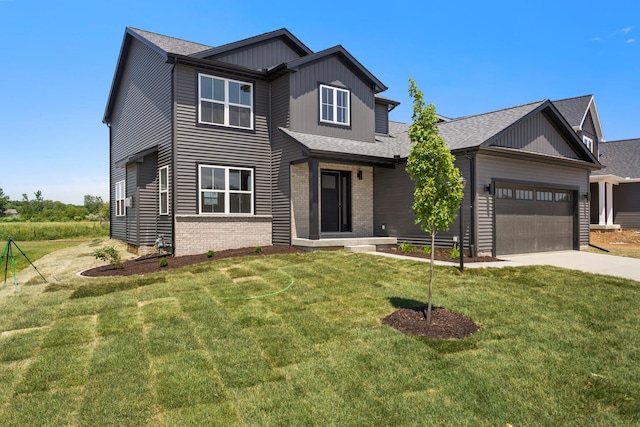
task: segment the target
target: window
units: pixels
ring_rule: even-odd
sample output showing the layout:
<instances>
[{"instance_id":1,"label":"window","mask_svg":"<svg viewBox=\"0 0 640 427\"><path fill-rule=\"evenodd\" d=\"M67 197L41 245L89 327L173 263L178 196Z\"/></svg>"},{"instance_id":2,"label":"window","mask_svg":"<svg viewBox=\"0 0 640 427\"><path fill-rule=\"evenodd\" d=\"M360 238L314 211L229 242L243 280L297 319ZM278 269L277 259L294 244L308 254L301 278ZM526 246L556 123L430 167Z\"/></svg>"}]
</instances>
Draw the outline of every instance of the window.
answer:
<instances>
[{"instance_id":1,"label":"window","mask_svg":"<svg viewBox=\"0 0 640 427\"><path fill-rule=\"evenodd\" d=\"M558 191L556 192L555 193L555 201L558 202L570 202L571 200L570 193L568 192L562 192Z\"/></svg>"},{"instance_id":2,"label":"window","mask_svg":"<svg viewBox=\"0 0 640 427\"><path fill-rule=\"evenodd\" d=\"M590 151L593 151L593 140L590 138L586 136L583 136L583 141L586 146L587 146Z\"/></svg>"},{"instance_id":3,"label":"window","mask_svg":"<svg viewBox=\"0 0 640 427\"><path fill-rule=\"evenodd\" d=\"M344 125L350 125L350 91L324 85L320 85L320 118L322 122Z\"/></svg>"},{"instance_id":4,"label":"window","mask_svg":"<svg viewBox=\"0 0 640 427\"><path fill-rule=\"evenodd\" d=\"M199 168L199 177L200 209L200 214L253 214L253 170L246 168L233 168L229 167L201 165Z\"/></svg>"},{"instance_id":5,"label":"window","mask_svg":"<svg viewBox=\"0 0 640 427\"><path fill-rule=\"evenodd\" d=\"M553 192L551 191L536 191L536 200L539 201L553 201Z\"/></svg>"},{"instance_id":6,"label":"window","mask_svg":"<svg viewBox=\"0 0 640 427\"><path fill-rule=\"evenodd\" d=\"M168 198L169 194L168 187L169 189L168 180L168 166L165 166L159 169L159 215L168 215L168 205L169 207Z\"/></svg>"},{"instance_id":7,"label":"window","mask_svg":"<svg viewBox=\"0 0 640 427\"><path fill-rule=\"evenodd\" d=\"M199 74L199 122L202 123L249 129L253 129L253 85L249 83L237 81L229 79Z\"/></svg>"},{"instance_id":8,"label":"window","mask_svg":"<svg viewBox=\"0 0 640 427\"><path fill-rule=\"evenodd\" d=\"M126 189L125 180L116 182L115 187L116 211L116 216L125 216L125 207Z\"/></svg>"},{"instance_id":9,"label":"window","mask_svg":"<svg viewBox=\"0 0 640 427\"><path fill-rule=\"evenodd\" d=\"M513 197L513 190L510 188L502 188L498 187L497 189L496 187L496 198L501 199L512 199Z\"/></svg>"},{"instance_id":10,"label":"window","mask_svg":"<svg viewBox=\"0 0 640 427\"><path fill-rule=\"evenodd\" d=\"M533 190L516 190L516 200L533 200Z\"/></svg>"}]
</instances>

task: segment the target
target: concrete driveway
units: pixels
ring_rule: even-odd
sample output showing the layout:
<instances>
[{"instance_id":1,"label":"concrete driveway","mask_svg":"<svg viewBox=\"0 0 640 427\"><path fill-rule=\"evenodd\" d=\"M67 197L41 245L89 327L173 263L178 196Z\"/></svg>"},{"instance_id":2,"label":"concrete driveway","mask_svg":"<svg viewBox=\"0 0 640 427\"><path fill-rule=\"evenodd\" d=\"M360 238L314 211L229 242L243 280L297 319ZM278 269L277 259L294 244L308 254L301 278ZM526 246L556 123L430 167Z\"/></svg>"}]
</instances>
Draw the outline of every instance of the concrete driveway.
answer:
<instances>
[{"instance_id":1,"label":"concrete driveway","mask_svg":"<svg viewBox=\"0 0 640 427\"><path fill-rule=\"evenodd\" d=\"M492 268L513 267L533 265L549 265L596 274L609 275L634 280L640 282L640 259L614 256L610 255L579 251L560 251L556 252L549 252L500 256L501 262L466 263L464 268ZM378 252L372 252L372 254L396 258L410 259L416 261L429 261L425 259ZM435 261L435 265L457 266L457 263Z\"/></svg>"}]
</instances>

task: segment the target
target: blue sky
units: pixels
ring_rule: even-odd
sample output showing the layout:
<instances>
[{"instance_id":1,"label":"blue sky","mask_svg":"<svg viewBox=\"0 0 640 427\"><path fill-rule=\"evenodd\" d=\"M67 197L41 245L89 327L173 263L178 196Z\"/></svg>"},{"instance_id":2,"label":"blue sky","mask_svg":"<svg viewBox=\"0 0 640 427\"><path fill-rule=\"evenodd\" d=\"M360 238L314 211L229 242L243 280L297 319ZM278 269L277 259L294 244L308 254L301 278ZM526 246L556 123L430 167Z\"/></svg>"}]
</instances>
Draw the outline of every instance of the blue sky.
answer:
<instances>
[{"instance_id":1,"label":"blue sky","mask_svg":"<svg viewBox=\"0 0 640 427\"><path fill-rule=\"evenodd\" d=\"M472 1L440 2L424 1L238 1L154 1L138 0L99 2L0 0L0 157L0 187L14 201L41 189L44 198L82 205L85 193L108 199L108 129L101 121L126 25L210 45L219 45L285 27L316 52L340 43L390 89L382 94L403 103L390 115L393 120L410 122L411 104L407 94L407 79L411 75L441 115L455 117L481 113L547 98L554 100L594 93L606 140L640 138L640 3L634 1L542 0L536 2Z\"/></svg>"}]
</instances>

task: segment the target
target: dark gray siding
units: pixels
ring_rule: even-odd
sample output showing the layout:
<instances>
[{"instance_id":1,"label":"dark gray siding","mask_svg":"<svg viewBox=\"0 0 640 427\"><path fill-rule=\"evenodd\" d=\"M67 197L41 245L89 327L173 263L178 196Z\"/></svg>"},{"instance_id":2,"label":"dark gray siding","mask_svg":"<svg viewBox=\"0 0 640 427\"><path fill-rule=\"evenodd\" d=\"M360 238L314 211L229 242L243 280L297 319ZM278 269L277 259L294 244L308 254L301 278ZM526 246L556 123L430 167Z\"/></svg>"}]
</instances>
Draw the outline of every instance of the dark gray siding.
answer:
<instances>
[{"instance_id":1,"label":"dark gray siding","mask_svg":"<svg viewBox=\"0 0 640 427\"><path fill-rule=\"evenodd\" d=\"M614 208L614 223L620 225L624 229L628 228L635 229L640 229L640 183L628 183L613 186Z\"/></svg>"},{"instance_id":2,"label":"dark gray siding","mask_svg":"<svg viewBox=\"0 0 640 427\"><path fill-rule=\"evenodd\" d=\"M153 246L157 237L158 231L157 221L159 206L158 198L157 159L157 155L153 154L145 157L143 162L137 164L137 201L136 205L137 209L138 228L137 243L138 246Z\"/></svg>"},{"instance_id":3,"label":"dark gray siding","mask_svg":"<svg viewBox=\"0 0 640 427\"><path fill-rule=\"evenodd\" d=\"M125 240L131 239L127 235L138 235L137 223L129 221L131 229L127 232L124 219L115 218L115 182L125 179L125 169L115 167L115 162L151 147L158 145L160 165L168 164L171 154L172 129L171 124L172 98L171 65L166 64L161 56L133 38L122 75L113 110L111 126L111 169L112 181L110 187L112 215L114 219L111 232L113 238ZM145 215L142 220L153 223L139 224L143 228L155 227L156 217ZM134 195L136 190L130 186L129 178L127 180L127 195ZM169 229L166 236L170 236L171 221L168 221Z\"/></svg>"},{"instance_id":4,"label":"dark gray siding","mask_svg":"<svg viewBox=\"0 0 640 427\"><path fill-rule=\"evenodd\" d=\"M219 55L206 58L230 63L254 69L266 69L301 57L281 39L272 39L246 48L239 49Z\"/></svg>"},{"instance_id":5,"label":"dark gray siding","mask_svg":"<svg viewBox=\"0 0 640 427\"><path fill-rule=\"evenodd\" d=\"M482 252L492 252L494 231L493 196L482 190L483 186L491 183L493 179L498 180L513 180L535 184L545 185L552 188L560 187L567 188L577 187L579 199L577 210L579 222L578 232L580 245L587 245L589 241L589 202L580 196L589 191L589 170L561 165L554 165L531 161L514 159L482 154L477 155L477 181L478 189L477 208L478 222L477 226L478 240L478 250Z\"/></svg>"},{"instance_id":6,"label":"dark gray siding","mask_svg":"<svg viewBox=\"0 0 640 427\"><path fill-rule=\"evenodd\" d=\"M589 137L593 142L593 152L597 154L599 149L598 145L599 143L595 127L594 121L592 116L591 111L588 111L584 121L582 129L579 133L580 137L585 136Z\"/></svg>"},{"instance_id":7,"label":"dark gray siding","mask_svg":"<svg viewBox=\"0 0 640 427\"><path fill-rule=\"evenodd\" d=\"M503 134L494 142L490 145L518 149L525 151L554 156L566 157L574 159L580 159L572 147L567 143L565 139L548 120L543 113L538 113Z\"/></svg>"},{"instance_id":8,"label":"dark gray siding","mask_svg":"<svg viewBox=\"0 0 640 427\"><path fill-rule=\"evenodd\" d=\"M388 134L389 130L388 123L388 106L383 104L375 104L375 133L384 134Z\"/></svg>"},{"instance_id":9,"label":"dark gray siding","mask_svg":"<svg viewBox=\"0 0 640 427\"><path fill-rule=\"evenodd\" d=\"M132 200L131 206L125 208L126 214L126 242L134 245L138 245L138 229L137 225L138 219L138 205L139 201L137 189L138 178L137 163L130 163L126 165L126 196Z\"/></svg>"},{"instance_id":10,"label":"dark gray siding","mask_svg":"<svg viewBox=\"0 0 640 427\"><path fill-rule=\"evenodd\" d=\"M589 188L590 186L590 224L599 224L599 188L598 183L590 183Z\"/></svg>"},{"instance_id":11,"label":"dark gray siding","mask_svg":"<svg viewBox=\"0 0 640 427\"><path fill-rule=\"evenodd\" d=\"M415 216L411 208L413 200L414 183L405 169L406 163L397 164L396 169L380 168L374 168L374 236L385 236L396 237L399 242L409 242L416 245L430 245L430 235L422 231L419 225L415 224ZM470 184L469 160L463 157L455 161L456 167L460 168L462 175L468 180L463 201L464 213L464 224L465 244L468 249L470 227L469 226L471 199L472 190ZM436 233L436 247L453 247L453 236L459 236L459 217L454 222L447 231L440 231ZM386 230L381 229L384 223Z\"/></svg>"},{"instance_id":12,"label":"dark gray siding","mask_svg":"<svg viewBox=\"0 0 640 427\"><path fill-rule=\"evenodd\" d=\"M271 139L272 149L271 153L273 196L272 207L273 211L272 236L274 244L291 245L291 212L290 193L291 189L290 174L290 163L303 157L300 149L292 144L277 127L287 127L289 123L289 76L285 75L272 83L271 110L272 114L271 125Z\"/></svg>"},{"instance_id":13,"label":"dark gray siding","mask_svg":"<svg viewBox=\"0 0 640 427\"><path fill-rule=\"evenodd\" d=\"M254 131L249 131L218 126L197 126L197 98L196 93L197 71L190 67L180 65L175 67L176 80L176 165L173 177L176 183L175 207L177 215L193 215L198 213L198 195L197 184L198 164L208 164L228 166L255 167L255 214L260 215L271 215L271 158L267 119L269 112L269 83L254 80ZM232 76L222 76L236 78Z\"/></svg>"},{"instance_id":14,"label":"dark gray siding","mask_svg":"<svg viewBox=\"0 0 640 427\"><path fill-rule=\"evenodd\" d=\"M374 96L373 90L357 76L334 55L321 60L307 64L291 75L291 106L290 129L294 131L327 136L373 142L375 129ZM320 124L319 107L319 87L320 83L350 89L350 120L351 126L349 127Z\"/></svg>"}]
</instances>

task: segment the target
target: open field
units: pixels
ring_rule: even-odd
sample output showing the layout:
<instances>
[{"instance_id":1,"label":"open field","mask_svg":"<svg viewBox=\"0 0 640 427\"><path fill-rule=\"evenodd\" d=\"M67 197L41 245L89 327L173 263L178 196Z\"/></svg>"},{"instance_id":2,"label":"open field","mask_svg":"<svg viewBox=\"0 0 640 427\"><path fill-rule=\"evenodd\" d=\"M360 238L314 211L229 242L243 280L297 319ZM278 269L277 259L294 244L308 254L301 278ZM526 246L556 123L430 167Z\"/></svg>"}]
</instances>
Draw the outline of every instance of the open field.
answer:
<instances>
[{"instance_id":1,"label":"open field","mask_svg":"<svg viewBox=\"0 0 640 427\"><path fill-rule=\"evenodd\" d=\"M90 255L97 242L87 242L41 258L43 272L51 283L44 285L27 270L21 272L22 293L0 291L0 425L247 425L627 425L640 423L640 320L637 315L640 293L639 282L545 267L467 270L462 276L454 267L436 269L435 304L469 316L482 330L464 341L440 341L406 336L380 323L381 318L399 308L425 303L428 264L337 251L227 259L151 275L93 279L76 277L75 271L96 264Z\"/></svg>"},{"instance_id":2,"label":"open field","mask_svg":"<svg viewBox=\"0 0 640 427\"><path fill-rule=\"evenodd\" d=\"M0 222L0 241L6 241L9 237L16 241L37 241L67 239L78 238L101 237L107 237L109 234L109 222L102 223L82 221L80 222L8 222L4 223Z\"/></svg>"}]
</instances>

